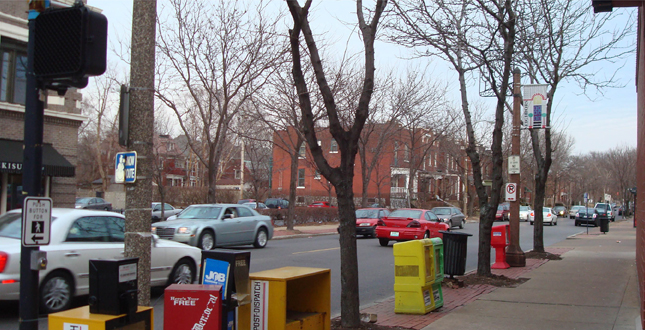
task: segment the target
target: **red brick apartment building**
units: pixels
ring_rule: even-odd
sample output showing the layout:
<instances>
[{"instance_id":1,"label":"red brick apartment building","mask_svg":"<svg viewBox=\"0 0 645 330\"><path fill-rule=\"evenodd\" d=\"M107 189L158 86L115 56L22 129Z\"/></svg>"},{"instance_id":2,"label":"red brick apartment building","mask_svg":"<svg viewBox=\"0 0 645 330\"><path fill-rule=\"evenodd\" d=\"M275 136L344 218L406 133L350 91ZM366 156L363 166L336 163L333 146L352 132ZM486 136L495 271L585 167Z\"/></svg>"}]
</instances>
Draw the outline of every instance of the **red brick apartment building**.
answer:
<instances>
[{"instance_id":1,"label":"red brick apartment building","mask_svg":"<svg viewBox=\"0 0 645 330\"><path fill-rule=\"evenodd\" d=\"M385 125L376 126L365 145L367 165L377 156L379 160L373 170L367 190L368 203L378 203L392 207L406 207L408 191L408 184L412 179L413 187L412 202L421 205L438 197L444 200L459 203L464 199L465 177L472 177L469 166L467 171L465 166L469 163L465 154L458 144L446 138L436 138L431 131L423 130L413 131L399 127L381 142L382 148L378 151L379 139L384 136ZM296 193L298 205L306 205L313 200L329 200L335 205L335 192L333 187L318 171L305 141L299 147ZM297 133L292 127L285 131L275 132L274 137L272 181L272 196L289 196L291 165L290 147L286 141L297 141ZM338 146L326 127L317 132L318 141L328 162L333 166L339 164L340 158ZM361 204L363 182L360 152L356 158L354 182L354 193L357 205Z\"/></svg>"},{"instance_id":2,"label":"red brick apartment building","mask_svg":"<svg viewBox=\"0 0 645 330\"><path fill-rule=\"evenodd\" d=\"M637 44L636 80L637 92L637 183L636 210L635 216L637 229L636 260L639 288L641 323L642 328L645 328L645 192L645 170L644 166L645 162L645 84L638 83L645 81L645 19L643 11L644 0L592 0L592 4L596 13L607 12L612 11L613 8L626 7L638 7Z\"/></svg>"}]
</instances>

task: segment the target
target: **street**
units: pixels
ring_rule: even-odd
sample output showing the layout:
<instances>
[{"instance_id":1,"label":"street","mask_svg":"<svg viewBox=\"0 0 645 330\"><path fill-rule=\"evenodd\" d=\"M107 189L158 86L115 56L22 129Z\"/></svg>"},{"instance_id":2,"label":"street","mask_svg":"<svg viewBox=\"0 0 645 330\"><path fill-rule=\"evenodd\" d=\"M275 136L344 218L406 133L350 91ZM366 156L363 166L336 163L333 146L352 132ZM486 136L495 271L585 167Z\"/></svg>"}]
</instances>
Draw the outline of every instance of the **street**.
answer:
<instances>
[{"instance_id":1,"label":"street","mask_svg":"<svg viewBox=\"0 0 645 330\"><path fill-rule=\"evenodd\" d=\"M289 266L330 268L332 277L331 288L331 306L332 316L340 315L340 265L338 235L328 235L291 239L271 240L265 249L255 249L251 247L238 248L242 250L251 251L251 272L255 272ZM386 247L381 247L377 239L358 237L357 242L358 250L360 297L363 308L393 295L394 278L393 273L394 258L392 252L393 241ZM572 234L587 232L585 227L574 227L574 219L558 218L558 226L544 226L544 245L549 246L565 239ZM468 240L468 250L466 271L476 270L477 261L478 222L468 222L463 230L455 229L457 231L473 234ZM0 329L18 329L18 302L0 302ZM163 329L163 289L153 290L152 302L155 309L155 329ZM525 252L533 248L533 227L527 222L520 222L520 245ZM76 299L75 308L86 304L86 296ZM39 329L47 329L47 320L44 315L40 322ZM589 232L598 232L599 228L589 226ZM493 249L490 256L493 263L495 254ZM493 225L507 224L509 222L497 222Z\"/></svg>"}]
</instances>

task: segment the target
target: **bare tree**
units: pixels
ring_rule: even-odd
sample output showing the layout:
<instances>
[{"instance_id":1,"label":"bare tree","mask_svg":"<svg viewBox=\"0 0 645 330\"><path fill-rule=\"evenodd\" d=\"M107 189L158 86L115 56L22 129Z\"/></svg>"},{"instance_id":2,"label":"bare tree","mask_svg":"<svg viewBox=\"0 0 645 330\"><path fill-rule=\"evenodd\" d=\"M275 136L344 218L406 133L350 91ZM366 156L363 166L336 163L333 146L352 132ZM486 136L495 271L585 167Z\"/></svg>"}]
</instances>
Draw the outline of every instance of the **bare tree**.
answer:
<instances>
[{"instance_id":1,"label":"bare tree","mask_svg":"<svg viewBox=\"0 0 645 330\"><path fill-rule=\"evenodd\" d=\"M394 2L395 19L387 24L393 31L389 40L420 50L418 56L437 56L449 62L457 73L461 95L461 106L464 116L468 141L466 152L471 161L474 181L479 201L480 219L478 263L477 275L490 276L490 236L497 206L501 197L503 156L502 149L502 130L504 123L504 113L515 44L516 1L511 0L477 1L473 2L467 1L434 0L425 2L400 0ZM497 99L491 147L492 153L492 185L490 196L482 180L482 160L477 143L471 112L469 107L467 89L467 77L478 71L488 88L486 92Z\"/></svg>"},{"instance_id":2,"label":"bare tree","mask_svg":"<svg viewBox=\"0 0 645 330\"><path fill-rule=\"evenodd\" d=\"M334 185L338 201L340 219L341 275L341 325L350 328L360 326L358 284L358 267L355 229L356 221L353 194L353 183L355 158L358 151L358 142L362 130L369 115L369 106L374 87L374 42L379 21L388 0L377 0L369 23L366 22L362 0L357 0L357 17L365 53L364 79L359 100L353 114L353 122L348 130L344 129L339 116L336 102L325 75L321 58L309 24L308 16L312 1L308 0L301 7L297 0L286 0L294 23L289 32L293 65L292 71L299 98L299 103L303 119L303 130L311 153L322 175ZM317 141L310 91L303 73L301 51L301 35L303 36L309 53L309 59L314 69L317 84L325 105L331 134L338 143L341 159L339 166L333 167L327 162Z\"/></svg>"},{"instance_id":3,"label":"bare tree","mask_svg":"<svg viewBox=\"0 0 645 330\"><path fill-rule=\"evenodd\" d=\"M241 1L233 3L222 0L212 1L169 0L168 12L162 9L159 21L158 53L161 57L155 96L175 113L189 145L201 162L208 170L208 202L216 202L216 183L227 148L229 128L234 118L249 101L253 94L259 92L276 68L275 62L285 50L276 37L276 25L281 16L270 13L263 1L253 7ZM199 135L195 136L187 122L199 126ZM199 141L205 144L205 153L200 150Z\"/></svg>"},{"instance_id":4,"label":"bare tree","mask_svg":"<svg viewBox=\"0 0 645 330\"><path fill-rule=\"evenodd\" d=\"M591 65L599 63L619 61L634 51L633 45L622 45L625 40L631 38L631 22L622 28L610 31L607 23L613 20L616 14L594 15L587 4L574 0L531 0L531 14L520 15L519 28L522 33L518 47L521 58L521 64L527 72L531 82L548 84L547 99L546 129L544 133L544 151L540 145L541 138L537 128L532 130L531 137L537 168L535 179L535 193L534 208L541 211L546 191L546 185L553 159L553 149L552 134L549 128L552 124L553 101L560 83L568 80L577 82L585 93L590 87L601 92L607 88L619 86L615 75L606 78L596 74ZM536 211L534 233L534 252L544 252L543 233L543 214Z\"/></svg>"}]
</instances>

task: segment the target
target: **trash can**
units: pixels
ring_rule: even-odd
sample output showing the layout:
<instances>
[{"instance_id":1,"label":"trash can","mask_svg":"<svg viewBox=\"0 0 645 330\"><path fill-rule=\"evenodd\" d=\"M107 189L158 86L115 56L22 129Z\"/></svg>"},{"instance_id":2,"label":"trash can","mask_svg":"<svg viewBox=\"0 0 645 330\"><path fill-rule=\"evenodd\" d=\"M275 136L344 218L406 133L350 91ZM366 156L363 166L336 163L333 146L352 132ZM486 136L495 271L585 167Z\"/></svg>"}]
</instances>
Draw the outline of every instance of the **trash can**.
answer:
<instances>
[{"instance_id":1,"label":"trash can","mask_svg":"<svg viewBox=\"0 0 645 330\"><path fill-rule=\"evenodd\" d=\"M467 241L468 237L473 235L468 233L449 231L440 231L443 235L444 265L444 274L450 275L451 279L456 275L465 275L467 252Z\"/></svg>"},{"instance_id":2,"label":"trash can","mask_svg":"<svg viewBox=\"0 0 645 330\"><path fill-rule=\"evenodd\" d=\"M609 231L609 218L601 218L600 221L600 231L603 233L605 233Z\"/></svg>"}]
</instances>

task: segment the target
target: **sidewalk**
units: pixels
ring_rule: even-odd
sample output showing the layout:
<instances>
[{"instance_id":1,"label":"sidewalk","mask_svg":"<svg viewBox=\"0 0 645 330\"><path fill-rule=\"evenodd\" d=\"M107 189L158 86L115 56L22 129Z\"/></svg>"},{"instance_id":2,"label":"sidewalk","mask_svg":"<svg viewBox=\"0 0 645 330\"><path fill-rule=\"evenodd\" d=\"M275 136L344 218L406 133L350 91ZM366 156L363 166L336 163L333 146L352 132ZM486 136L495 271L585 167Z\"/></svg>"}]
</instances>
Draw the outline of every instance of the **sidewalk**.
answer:
<instances>
[{"instance_id":1,"label":"sidewalk","mask_svg":"<svg viewBox=\"0 0 645 330\"><path fill-rule=\"evenodd\" d=\"M586 329L641 330L637 278L635 264L635 230L631 219L610 223L610 231L605 235L601 235L598 228L589 228L590 235L586 235L585 227L581 227L581 233L548 248L548 252L561 255L563 260L550 261L539 259L527 259L527 266L502 270L493 270L493 274L500 274L514 278L529 278L529 280L515 288L499 288L488 285L475 285L455 289L443 287L444 307L424 315L394 314L394 296L363 309L360 313L372 313L378 316L377 324L427 330L482 329ZM296 226L293 232L286 231L284 227L275 228L274 239L331 234L336 234L336 224L315 226Z\"/></svg>"}]
</instances>

